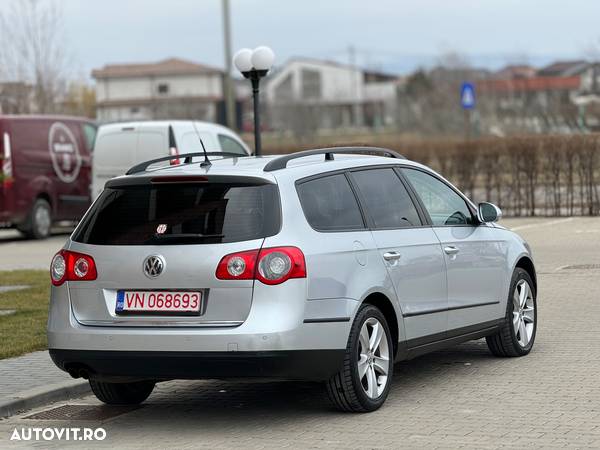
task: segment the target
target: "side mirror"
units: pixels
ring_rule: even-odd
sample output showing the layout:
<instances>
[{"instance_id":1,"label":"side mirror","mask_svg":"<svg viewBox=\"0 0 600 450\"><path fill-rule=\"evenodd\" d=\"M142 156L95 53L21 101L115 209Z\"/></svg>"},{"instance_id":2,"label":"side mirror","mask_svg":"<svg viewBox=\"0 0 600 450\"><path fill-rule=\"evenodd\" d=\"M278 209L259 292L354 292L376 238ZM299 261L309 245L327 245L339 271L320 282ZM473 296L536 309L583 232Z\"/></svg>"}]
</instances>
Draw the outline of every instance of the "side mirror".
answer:
<instances>
[{"instance_id":1,"label":"side mirror","mask_svg":"<svg viewBox=\"0 0 600 450\"><path fill-rule=\"evenodd\" d=\"M496 222L500 220L502 216L502 211L496 205L487 202L483 202L478 204L478 218L481 223Z\"/></svg>"}]
</instances>

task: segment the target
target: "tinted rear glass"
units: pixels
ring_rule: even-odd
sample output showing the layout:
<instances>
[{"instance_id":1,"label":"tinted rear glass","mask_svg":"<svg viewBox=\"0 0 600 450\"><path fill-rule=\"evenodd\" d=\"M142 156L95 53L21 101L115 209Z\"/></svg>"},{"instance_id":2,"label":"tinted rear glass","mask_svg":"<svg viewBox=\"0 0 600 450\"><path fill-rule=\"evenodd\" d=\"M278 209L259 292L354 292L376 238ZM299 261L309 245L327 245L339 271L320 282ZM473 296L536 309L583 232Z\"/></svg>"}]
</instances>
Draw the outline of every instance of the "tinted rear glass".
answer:
<instances>
[{"instance_id":1,"label":"tinted rear glass","mask_svg":"<svg viewBox=\"0 0 600 450\"><path fill-rule=\"evenodd\" d=\"M376 228L399 228L421 226L421 221L414 205L406 189L397 174L390 168L375 169L353 172L352 176L365 200L365 207L372 219Z\"/></svg>"},{"instance_id":2,"label":"tinted rear glass","mask_svg":"<svg viewBox=\"0 0 600 450\"><path fill-rule=\"evenodd\" d=\"M227 183L204 183L200 184L171 184L116 187L105 189L75 233L73 239L78 242L99 245L163 245L186 244L210 244L242 241L262 238L276 234L280 227L280 212L278 191L276 185L239 185Z\"/></svg>"},{"instance_id":3,"label":"tinted rear glass","mask_svg":"<svg viewBox=\"0 0 600 450\"><path fill-rule=\"evenodd\" d=\"M339 174L304 182L298 185L297 189L304 213L308 222L314 229L325 231L363 229L364 225L357 201L345 175Z\"/></svg>"}]
</instances>

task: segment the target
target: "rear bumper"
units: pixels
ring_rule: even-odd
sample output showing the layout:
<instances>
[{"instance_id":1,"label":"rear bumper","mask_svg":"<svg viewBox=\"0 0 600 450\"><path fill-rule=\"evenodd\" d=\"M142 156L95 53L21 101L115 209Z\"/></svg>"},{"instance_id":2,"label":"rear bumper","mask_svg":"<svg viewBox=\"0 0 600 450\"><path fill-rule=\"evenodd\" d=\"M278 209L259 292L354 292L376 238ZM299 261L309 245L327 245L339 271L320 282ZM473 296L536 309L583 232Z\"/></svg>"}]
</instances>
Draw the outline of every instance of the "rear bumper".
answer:
<instances>
[{"instance_id":1,"label":"rear bumper","mask_svg":"<svg viewBox=\"0 0 600 450\"><path fill-rule=\"evenodd\" d=\"M268 378L312 380L326 380L335 374L342 366L345 349L327 350L264 351L248 352L191 352L137 351L99 351L50 349L50 356L57 366L75 376L82 376L101 379L194 379L251 377Z\"/></svg>"}]
</instances>

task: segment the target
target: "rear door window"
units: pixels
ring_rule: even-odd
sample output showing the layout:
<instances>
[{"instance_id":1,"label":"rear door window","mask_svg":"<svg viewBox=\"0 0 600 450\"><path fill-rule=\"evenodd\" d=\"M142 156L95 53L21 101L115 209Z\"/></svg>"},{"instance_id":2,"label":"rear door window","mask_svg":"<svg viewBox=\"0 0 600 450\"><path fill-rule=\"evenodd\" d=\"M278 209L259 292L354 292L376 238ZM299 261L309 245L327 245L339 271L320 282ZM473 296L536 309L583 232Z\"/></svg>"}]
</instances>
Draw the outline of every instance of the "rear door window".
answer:
<instances>
[{"instance_id":1,"label":"rear door window","mask_svg":"<svg viewBox=\"0 0 600 450\"><path fill-rule=\"evenodd\" d=\"M373 222L374 227L379 229L386 228L401 228L421 226L422 224L415 206L405 187L398 176L392 168L381 168L352 172L352 176L364 200L364 207Z\"/></svg>"},{"instance_id":2,"label":"rear door window","mask_svg":"<svg viewBox=\"0 0 600 450\"><path fill-rule=\"evenodd\" d=\"M257 185L222 183L178 184L153 184L107 188L103 192L74 234L73 240L82 243L100 245L143 245L210 244L252 240L277 234L280 227L279 193L276 186L271 184Z\"/></svg>"},{"instance_id":3,"label":"rear door window","mask_svg":"<svg viewBox=\"0 0 600 450\"><path fill-rule=\"evenodd\" d=\"M218 137L222 152L226 152L239 154L247 157L247 152L241 144L234 139L230 137L225 135L219 134Z\"/></svg>"},{"instance_id":4,"label":"rear door window","mask_svg":"<svg viewBox=\"0 0 600 450\"><path fill-rule=\"evenodd\" d=\"M356 198L344 174L337 174L303 182L297 186L299 196L306 219L314 229L322 231L336 231L364 229L364 222Z\"/></svg>"}]
</instances>

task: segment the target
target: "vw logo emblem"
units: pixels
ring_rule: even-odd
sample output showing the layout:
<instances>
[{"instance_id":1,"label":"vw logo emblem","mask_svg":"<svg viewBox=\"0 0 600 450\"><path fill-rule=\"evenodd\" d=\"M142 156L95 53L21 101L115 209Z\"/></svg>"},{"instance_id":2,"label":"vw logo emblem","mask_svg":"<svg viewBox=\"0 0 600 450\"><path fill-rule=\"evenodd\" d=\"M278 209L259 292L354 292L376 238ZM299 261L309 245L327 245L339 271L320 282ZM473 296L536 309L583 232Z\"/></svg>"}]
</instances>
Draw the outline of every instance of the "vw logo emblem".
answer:
<instances>
[{"instance_id":1,"label":"vw logo emblem","mask_svg":"<svg viewBox=\"0 0 600 450\"><path fill-rule=\"evenodd\" d=\"M143 266L143 270L145 275L150 278L155 278L159 276L163 271L165 267L165 262L163 257L158 255L152 255L147 257L144 261Z\"/></svg>"}]
</instances>

